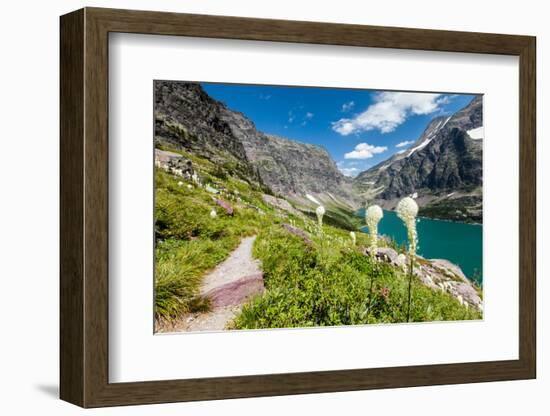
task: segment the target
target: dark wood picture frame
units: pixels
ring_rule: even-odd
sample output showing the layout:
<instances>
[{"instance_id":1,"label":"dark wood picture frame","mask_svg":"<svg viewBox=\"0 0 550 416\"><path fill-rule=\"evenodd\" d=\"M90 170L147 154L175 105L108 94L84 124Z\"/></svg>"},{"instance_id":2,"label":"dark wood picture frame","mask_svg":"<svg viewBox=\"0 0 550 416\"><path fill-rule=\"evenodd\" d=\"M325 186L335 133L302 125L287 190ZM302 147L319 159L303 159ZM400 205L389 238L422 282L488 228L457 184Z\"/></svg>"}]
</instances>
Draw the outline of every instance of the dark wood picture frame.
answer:
<instances>
[{"instance_id":1,"label":"dark wood picture frame","mask_svg":"<svg viewBox=\"0 0 550 416\"><path fill-rule=\"evenodd\" d=\"M85 8L60 17L60 60L61 161L60 276L60 395L62 399L83 407L91 407L344 391L370 389L527 379L536 378L536 164L535 130L536 126L536 38L527 36L443 31L275 20L91 8ZM347 370L127 383L109 383L108 374L108 106L108 36L110 32L287 42L508 55L518 56L520 68L519 91L520 212L519 289L519 360Z\"/></svg>"}]
</instances>

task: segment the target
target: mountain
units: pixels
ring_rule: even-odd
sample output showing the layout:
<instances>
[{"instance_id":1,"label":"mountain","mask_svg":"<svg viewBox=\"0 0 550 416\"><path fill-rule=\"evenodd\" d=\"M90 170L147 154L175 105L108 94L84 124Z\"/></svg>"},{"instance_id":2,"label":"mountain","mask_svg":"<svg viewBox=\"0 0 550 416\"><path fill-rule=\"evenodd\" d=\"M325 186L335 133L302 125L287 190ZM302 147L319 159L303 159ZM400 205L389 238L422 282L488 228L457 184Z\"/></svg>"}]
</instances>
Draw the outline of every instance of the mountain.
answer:
<instances>
[{"instance_id":1,"label":"mountain","mask_svg":"<svg viewBox=\"0 0 550 416\"><path fill-rule=\"evenodd\" d=\"M224 104L210 97L198 83L167 81L155 81L155 146L185 150L209 159L223 168L250 182L255 182L267 188L273 193L286 198L298 205L309 208L314 207L319 203L347 210L354 210L359 207L359 202L352 189L352 180L344 176L324 148L266 134L257 130L253 122L241 113L230 109Z\"/></svg>"},{"instance_id":2,"label":"mountain","mask_svg":"<svg viewBox=\"0 0 550 416\"><path fill-rule=\"evenodd\" d=\"M417 193L420 210L420 214L432 217L474 222L482 222L482 147L483 143L482 96L476 96L467 106L449 117L436 117L428 125L417 141L408 148L396 154L389 159L359 174L354 181L354 190L368 201L374 201L389 209L393 209L401 197Z\"/></svg>"},{"instance_id":3,"label":"mountain","mask_svg":"<svg viewBox=\"0 0 550 416\"><path fill-rule=\"evenodd\" d=\"M221 118L226 109L224 105L210 98L198 84L163 81L155 81L154 86L155 147L165 147L188 151L199 156L204 157L221 166L232 169L238 176L258 182L259 178L254 167L247 158L243 144L235 138L230 126Z\"/></svg>"}]
</instances>

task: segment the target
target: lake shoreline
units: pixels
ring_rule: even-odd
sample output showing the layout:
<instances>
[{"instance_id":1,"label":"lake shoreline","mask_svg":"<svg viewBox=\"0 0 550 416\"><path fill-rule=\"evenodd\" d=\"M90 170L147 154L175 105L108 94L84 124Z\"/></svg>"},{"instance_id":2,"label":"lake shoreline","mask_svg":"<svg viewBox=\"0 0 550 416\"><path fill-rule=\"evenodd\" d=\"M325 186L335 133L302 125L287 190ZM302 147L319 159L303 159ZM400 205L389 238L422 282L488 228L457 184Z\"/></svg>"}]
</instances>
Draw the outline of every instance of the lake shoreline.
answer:
<instances>
[{"instance_id":1,"label":"lake shoreline","mask_svg":"<svg viewBox=\"0 0 550 416\"><path fill-rule=\"evenodd\" d=\"M416 217L419 219L426 219L436 221L448 222L453 223L471 225L483 226L483 223L475 222L470 222L458 221L447 219L423 216L420 215ZM364 213L364 208L361 208L354 213L358 217L362 217L365 215L363 214L358 214L362 209ZM383 207L383 211L391 212L396 213L396 211L392 209L384 209Z\"/></svg>"},{"instance_id":2,"label":"lake shoreline","mask_svg":"<svg viewBox=\"0 0 550 416\"><path fill-rule=\"evenodd\" d=\"M466 277L481 287L483 283L483 224L476 224L443 219L438 219L418 216L417 221L418 243L418 254L427 259L445 259L460 267ZM394 210L384 210L384 216L379 225L379 234L387 236L399 246L407 243L407 232L405 226ZM359 218L364 216L364 208L355 212ZM368 234L367 227L361 226L358 231Z\"/></svg>"}]
</instances>

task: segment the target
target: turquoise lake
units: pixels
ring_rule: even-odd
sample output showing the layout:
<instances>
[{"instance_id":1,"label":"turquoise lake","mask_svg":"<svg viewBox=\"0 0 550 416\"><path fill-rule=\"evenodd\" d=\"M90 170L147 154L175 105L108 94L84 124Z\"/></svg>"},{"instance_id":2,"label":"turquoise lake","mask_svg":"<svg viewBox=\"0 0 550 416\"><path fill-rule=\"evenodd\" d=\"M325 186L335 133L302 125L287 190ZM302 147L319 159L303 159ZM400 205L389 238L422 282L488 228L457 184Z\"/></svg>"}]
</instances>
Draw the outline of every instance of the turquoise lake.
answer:
<instances>
[{"instance_id":1,"label":"turquoise lake","mask_svg":"<svg viewBox=\"0 0 550 416\"><path fill-rule=\"evenodd\" d=\"M417 225L418 241L417 253L426 258L439 258L446 259L460 266L466 276L481 285L482 281L482 239L483 229L482 225L471 224L424 218L419 218ZM407 244L407 233L404 224L397 216L395 212L385 210L383 219L379 223L378 230L379 234L391 237L399 244ZM364 209L358 211L357 215L364 217ZM365 226L361 231L368 232Z\"/></svg>"}]
</instances>

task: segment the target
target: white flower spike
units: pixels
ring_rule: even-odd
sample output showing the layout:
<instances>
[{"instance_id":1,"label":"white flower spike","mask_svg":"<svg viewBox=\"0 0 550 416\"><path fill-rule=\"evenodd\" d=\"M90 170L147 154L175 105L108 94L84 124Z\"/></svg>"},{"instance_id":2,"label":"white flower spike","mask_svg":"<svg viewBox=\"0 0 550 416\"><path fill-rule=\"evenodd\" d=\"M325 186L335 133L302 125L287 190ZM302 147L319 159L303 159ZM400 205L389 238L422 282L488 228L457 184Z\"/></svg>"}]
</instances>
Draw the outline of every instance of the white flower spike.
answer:
<instances>
[{"instance_id":1,"label":"white flower spike","mask_svg":"<svg viewBox=\"0 0 550 416\"><path fill-rule=\"evenodd\" d=\"M407 229L409 244L409 252L412 256L416 254L417 244L416 217L418 213L418 206L414 199L410 197L406 197L401 200L398 204L396 209L398 217L404 222Z\"/></svg>"},{"instance_id":2,"label":"white flower spike","mask_svg":"<svg viewBox=\"0 0 550 416\"><path fill-rule=\"evenodd\" d=\"M318 220L319 228L322 229L323 219L323 217L325 213L326 212L324 207L321 205L319 205L316 209L316 213Z\"/></svg>"},{"instance_id":3,"label":"white flower spike","mask_svg":"<svg viewBox=\"0 0 550 416\"><path fill-rule=\"evenodd\" d=\"M374 256L376 251L377 246L378 232L378 225L379 221L383 218L383 211L379 205L373 205L368 207L365 213L367 227L368 227L370 238L370 250Z\"/></svg>"},{"instance_id":4,"label":"white flower spike","mask_svg":"<svg viewBox=\"0 0 550 416\"><path fill-rule=\"evenodd\" d=\"M350 232L350 236L352 243L352 245L355 246L356 244L356 233L352 231Z\"/></svg>"},{"instance_id":5,"label":"white flower spike","mask_svg":"<svg viewBox=\"0 0 550 416\"><path fill-rule=\"evenodd\" d=\"M215 209L212 209L210 212L210 217L213 219L217 217L217 213Z\"/></svg>"}]
</instances>

